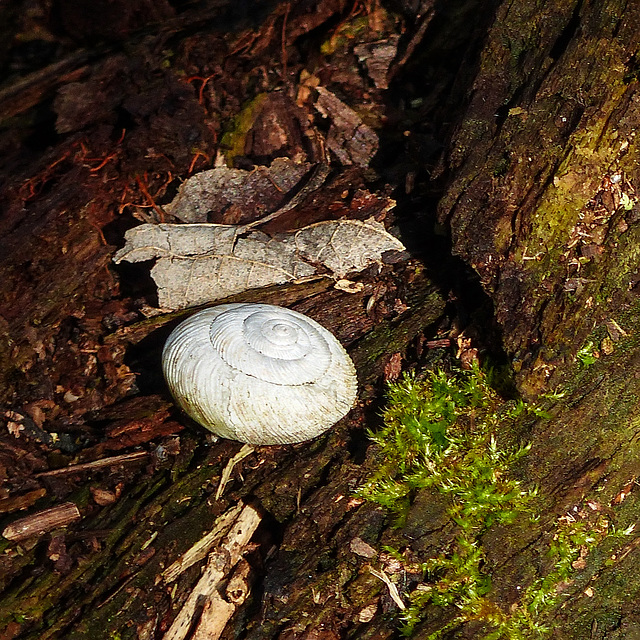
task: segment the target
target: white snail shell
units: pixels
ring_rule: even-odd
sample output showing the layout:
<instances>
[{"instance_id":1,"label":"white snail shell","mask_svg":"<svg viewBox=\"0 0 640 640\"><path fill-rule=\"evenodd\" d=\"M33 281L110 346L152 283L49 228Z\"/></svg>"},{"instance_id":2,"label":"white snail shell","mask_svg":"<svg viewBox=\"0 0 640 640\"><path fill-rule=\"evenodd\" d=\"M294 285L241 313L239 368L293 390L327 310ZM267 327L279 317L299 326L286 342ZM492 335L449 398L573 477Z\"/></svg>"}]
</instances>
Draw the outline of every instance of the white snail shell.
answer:
<instances>
[{"instance_id":1,"label":"white snail shell","mask_svg":"<svg viewBox=\"0 0 640 640\"><path fill-rule=\"evenodd\" d=\"M357 380L354 365L345 350L330 332L313 320L295 311L267 304L238 303L221 305L196 313L174 329L166 342L162 356L163 372L171 393L182 409L196 421L219 436L255 445L295 443L310 439L324 432L349 412L357 397Z\"/></svg>"}]
</instances>

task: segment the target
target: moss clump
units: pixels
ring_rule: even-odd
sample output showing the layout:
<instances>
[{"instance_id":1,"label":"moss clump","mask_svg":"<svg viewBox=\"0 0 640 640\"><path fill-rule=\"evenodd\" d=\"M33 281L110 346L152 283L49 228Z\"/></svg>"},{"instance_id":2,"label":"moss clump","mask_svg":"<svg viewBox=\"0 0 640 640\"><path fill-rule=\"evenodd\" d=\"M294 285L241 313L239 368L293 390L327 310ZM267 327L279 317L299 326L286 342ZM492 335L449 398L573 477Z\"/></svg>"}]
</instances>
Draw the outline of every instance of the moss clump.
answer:
<instances>
[{"instance_id":1,"label":"moss clump","mask_svg":"<svg viewBox=\"0 0 640 640\"><path fill-rule=\"evenodd\" d=\"M495 522L510 522L536 492L522 488L517 480L510 478L509 470L516 461L528 452L528 446L504 450L498 447L495 437L498 425L505 425L529 409L522 401L504 402L489 386L485 375L476 368L471 371L458 371L452 374L433 372L421 380L410 374L388 388L388 407L384 413L384 427L369 437L381 447L381 463L376 473L358 492L361 496L385 506L398 515L401 525L412 494L418 489L434 487L453 498L452 517L463 529L479 533Z\"/></svg>"},{"instance_id":2,"label":"moss clump","mask_svg":"<svg viewBox=\"0 0 640 640\"><path fill-rule=\"evenodd\" d=\"M247 137L267 99L267 93L260 93L243 106L242 110L235 116L229 128L223 133L220 143L220 148L223 150L228 166L233 166L234 159L245 155L245 150Z\"/></svg>"},{"instance_id":3,"label":"moss clump","mask_svg":"<svg viewBox=\"0 0 640 640\"><path fill-rule=\"evenodd\" d=\"M403 597L409 603L402 613L401 630L408 637L424 616L427 607L455 606L455 615L428 636L428 640L435 640L462 623L472 621L484 626L486 640L545 638L548 631L541 621L560 596L559 585L568 579L576 561L586 556L590 547L611 533L607 529L586 521L559 521L555 523L548 551L551 569L524 590L521 599L506 611L490 598L491 576L481 538L493 524L510 525L520 516L536 520L538 510L542 510L535 487L526 487L514 476L513 465L528 453L530 446L498 445L496 434L513 432L517 422L527 415L546 416L541 410L520 401L504 401L489 385L485 374L475 367L472 371L431 372L423 380L407 374L399 383L390 385L383 427L369 436L380 446L380 465L373 477L358 491L360 496L386 507L396 515L398 527L402 525L416 490L430 488L448 496L448 514L458 527L454 542L440 555L417 561L423 578L409 587ZM416 566L415 554L410 550L386 549L402 563L412 556L411 565Z\"/></svg>"}]
</instances>

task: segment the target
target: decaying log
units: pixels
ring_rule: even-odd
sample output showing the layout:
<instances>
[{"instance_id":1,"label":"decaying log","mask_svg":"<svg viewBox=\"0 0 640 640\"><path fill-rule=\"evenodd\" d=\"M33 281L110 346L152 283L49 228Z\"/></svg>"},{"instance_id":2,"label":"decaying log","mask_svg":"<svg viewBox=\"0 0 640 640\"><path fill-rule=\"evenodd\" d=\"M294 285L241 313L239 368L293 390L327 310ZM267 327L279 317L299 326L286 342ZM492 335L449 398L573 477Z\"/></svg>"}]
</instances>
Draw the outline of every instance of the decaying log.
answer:
<instances>
[{"instance_id":1,"label":"decaying log","mask_svg":"<svg viewBox=\"0 0 640 640\"><path fill-rule=\"evenodd\" d=\"M449 185L439 205L439 218L451 227L453 250L475 269L494 302L496 315L503 329L504 343L520 375L521 387L533 395L555 383L554 373L575 362L575 355L593 329L635 302L638 203L636 193L638 147L634 131L638 115L635 36L640 22L638 10L622 2L608 2L597 8L576 1L517 6L501 3L480 57L478 72L469 89L470 97L441 164L447 173Z\"/></svg>"},{"instance_id":2,"label":"decaying log","mask_svg":"<svg viewBox=\"0 0 640 640\"><path fill-rule=\"evenodd\" d=\"M23 129L2 129L4 217L0 242L0 393L6 429L0 435L0 511L4 536L0 566L0 637L8 639L153 638L220 634L222 639L395 638L403 592L372 563L383 544L438 549L450 528L441 506L416 495L405 528L394 529L386 511L353 497L378 464L365 430L378 426L382 379L393 376L418 344L446 348L455 338L436 334L452 307L461 310L453 325L472 307L472 282L455 283L456 262L439 258L431 208L437 197L438 233L449 233L452 251L478 279L493 308L503 347L524 396L559 392L543 402L551 418L531 420L516 438L533 445L518 471L523 480L539 486L545 515L539 522L491 527L482 540L495 603L505 611L517 605L520 589L544 575L552 521L589 509L602 511L623 531L638 521L639 410L637 266L640 241L637 39L640 7L617 0L586 2L402 3L405 13L391 18L378 4L318 0L311 13L304 2L281 3L258 25L232 35L217 32L210 19L168 22L159 35L152 30L133 38L127 54L101 49L89 63L83 50L60 61L66 75L38 86L38 75L0 93L9 115L26 113L61 82L75 84L56 101L58 124L47 122L56 145L36 149ZM323 144L311 138L298 106L326 78L337 83L370 132L401 120L397 138L380 138L381 175L399 184L400 209L416 212L412 246L423 247L413 260L364 275L361 289L335 290L329 280L237 295L233 300L261 300L293 306L327 324L350 349L361 379L360 404L324 438L297 446L243 451L237 442L213 442L172 409L157 368L162 341L182 313L164 314L153 309L153 291L144 270L115 268L111 259L134 220L155 220L178 181L231 149L266 160L281 147L315 158ZM638 634L638 537L631 535L616 549L602 546L579 563L571 580L561 585L565 603L547 618L556 638L615 640ZM343 215L366 206L369 177L342 166L317 192L300 194L310 208L332 207ZM45 509L72 503L83 518L47 535L41 522L17 543L12 533ZM358 55L382 50L372 82L359 80L350 37L386 23L384 43L372 38ZM262 521L254 520L231 564L220 546L242 504L259 504ZM405 118L369 97L387 86L396 103L419 105ZM434 608L415 636L427 638L453 612ZM475 320L474 346L486 349L481 332L496 336L494 322ZM278 125L251 138L241 127L249 119ZM323 55L335 57L308 77L321 33ZM452 638L475 638L484 633L470 623L452 631ZM296 104L280 121L276 109Z\"/></svg>"}]
</instances>

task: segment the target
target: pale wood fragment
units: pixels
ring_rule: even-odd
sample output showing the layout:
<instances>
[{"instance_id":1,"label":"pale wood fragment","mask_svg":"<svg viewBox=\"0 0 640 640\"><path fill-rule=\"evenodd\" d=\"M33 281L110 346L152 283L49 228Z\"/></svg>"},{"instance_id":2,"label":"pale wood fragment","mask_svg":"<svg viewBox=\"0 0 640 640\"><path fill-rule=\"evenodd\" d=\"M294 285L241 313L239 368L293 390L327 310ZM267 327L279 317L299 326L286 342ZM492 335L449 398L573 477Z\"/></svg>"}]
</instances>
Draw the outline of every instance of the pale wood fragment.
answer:
<instances>
[{"instance_id":1,"label":"pale wood fragment","mask_svg":"<svg viewBox=\"0 0 640 640\"><path fill-rule=\"evenodd\" d=\"M193 635L193 640L217 640L221 635L226 625L232 616L236 609L235 605L225 600L215 591L205 603L198 625Z\"/></svg>"},{"instance_id":2,"label":"pale wood fragment","mask_svg":"<svg viewBox=\"0 0 640 640\"><path fill-rule=\"evenodd\" d=\"M387 587L389 591L389 594L400 610L405 610L406 606L402 600L398 591L397 586L393 583L389 577L382 569L378 571L370 567L370 573L384 582Z\"/></svg>"},{"instance_id":3,"label":"pale wood fragment","mask_svg":"<svg viewBox=\"0 0 640 640\"><path fill-rule=\"evenodd\" d=\"M243 505L240 503L227 511L218 518L213 529L196 543L176 561L169 566L162 574L162 579L167 583L173 582L182 573L194 564L205 558L214 545L218 544L221 539L229 530L241 511Z\"/></svg>"},{"instance_id":4,"label":"pale wood fragment","mask_svg":"<svg viewBox=\"0 0 640 640\"><path fill-rule=\"evenodd\" d=\"M218 638L235 610L235 605L223 599L218 590L221 581L227 576L240 559L248 543L260 522L261 517L254 507L246 504L220 546L210 554L204 572L168 631L163 640L183 640L189 632L199 612L200 613L195 638L214 640ZM203 602L205 606L201 609Z\"/></svg>"},{"instance_id":5,"label":"pale wood fragment","mask_svg":"<svg viewBox=\"0 0 640 640\"><path fill-rule=\"evenodd\" d=\"M251 445L246 444L231 458L230 458L221 475L220 481L216 492L215 499L216 501L220 499L229 480L232 472L235 466L255 450Z\"/></svg>"}]
</instances>

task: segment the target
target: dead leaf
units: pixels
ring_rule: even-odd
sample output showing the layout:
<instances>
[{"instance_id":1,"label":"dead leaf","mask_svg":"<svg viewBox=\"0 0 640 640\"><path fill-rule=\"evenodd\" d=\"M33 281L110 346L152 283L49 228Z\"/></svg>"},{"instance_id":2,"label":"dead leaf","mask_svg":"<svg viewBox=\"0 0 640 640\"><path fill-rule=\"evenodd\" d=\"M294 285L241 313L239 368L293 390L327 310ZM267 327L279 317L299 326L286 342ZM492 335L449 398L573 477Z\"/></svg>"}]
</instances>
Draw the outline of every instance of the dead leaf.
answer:
<instances>
[{"instance_id":1,"label":"dead leaf","mask_svg":"<svg viewBox=\"0 0 640 640\"><path fill-rule=\"evenodd\" d=\"M176 309L208 303L250 289L316 277L328 270L335 279L342 279L349 273L358 272L373 264L381 263L383 254L389 251L405 251L402 243L387 232L382 224L375 221L339 220L316 223L292 232L270 237L260 231L253 231L244 237L238 237L238 227L231 225L201 224L180 225L164 224L144 224L126 232L126 245L115 254L114 261L138 262L159 258L151 273L158 287L159 305L164 308Z\"/></svg>"},{"instance_id":2,"label":"dead leaf","mask_svg":"<svg viewBox=\"0 0 640 640\"><path fill-rule=\"evenodd\" d=\"M375 42L361 44L354 47L354 53L358 56L359 61L365 65L367 73L378 89L388 89L388 71L397 53L400 36L395 34L386 39Z\"/></svg>"},{"instance_id":3,"label":"dead leaf","mask_svg":"<svg viewBox=\"0 0 640 640\"><path fill-rule=\"evenodd\" d=\"M237 224L251 221L279 208L288 194L313 167L308 163L298 164L287 158L276 158L269 167L257 166L251 171L220 167L198 173L184 182L173 201L164 207L165 211L182 221L192 223L221 222Z\"/></svg>"},{"instance_id":4,"label":"dead leaf","mask_svg":"<svg viewBox=\"0 0 640 640\"><path fill-rule=\"evenodd\" d=\"M339 99L332 93L323 87L317 87L319 96L315 106L322 116L330 118L332 123L327 134L326 144L328 149L333 153L343 165L355 164L361 166L368 166L378 149L378 137L372 128L365 124L357 113Z\"/></svg>"}]
</instances>

